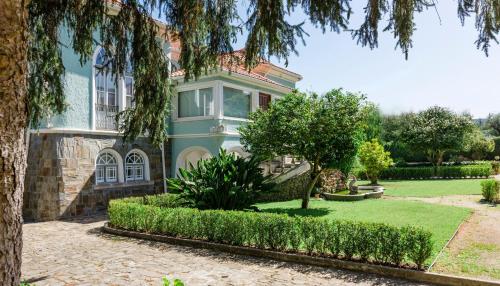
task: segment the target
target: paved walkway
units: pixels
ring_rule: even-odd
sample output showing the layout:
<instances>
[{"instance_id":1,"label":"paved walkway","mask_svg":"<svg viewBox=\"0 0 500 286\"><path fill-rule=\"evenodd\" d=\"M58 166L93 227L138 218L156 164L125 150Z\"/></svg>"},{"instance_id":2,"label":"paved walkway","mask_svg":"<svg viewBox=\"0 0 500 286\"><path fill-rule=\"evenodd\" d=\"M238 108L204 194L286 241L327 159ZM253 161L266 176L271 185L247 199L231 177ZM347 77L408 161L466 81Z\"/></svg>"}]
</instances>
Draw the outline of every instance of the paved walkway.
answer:
<instances>
[{"instance_id":1,"label":"paved walkway","mask_svg":"<svg viewBox=\"0 0 500 286\"><path fill-rule=\"evenodd\" d=\"M280 262L271 260L232 255L211 251L111 236L100 233L99 228L104 222L103 218L24 224L23 279L33 282L38 286L49 285L161 285L161 277L165 276L179 278L183 280L187 286L200 285L423 285L395 279L391 279L360 273Z\"/></svg>"}]
</instances>

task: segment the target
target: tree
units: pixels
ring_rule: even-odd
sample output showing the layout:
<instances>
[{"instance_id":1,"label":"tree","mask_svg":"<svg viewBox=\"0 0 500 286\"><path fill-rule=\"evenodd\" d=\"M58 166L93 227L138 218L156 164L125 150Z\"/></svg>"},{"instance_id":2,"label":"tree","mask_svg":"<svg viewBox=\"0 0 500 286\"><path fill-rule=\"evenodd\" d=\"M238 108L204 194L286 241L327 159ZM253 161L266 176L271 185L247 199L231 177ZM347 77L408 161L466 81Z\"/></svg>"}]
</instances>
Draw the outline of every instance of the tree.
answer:
<instances>
[{"instance_id":1,"label":"tree","mask_svg":"<svg viewBox=\"0 0 500 286\"><path fill-rule=\"evenodd\" d=\"M376 105L370 102L369 101L363 109L365 121L364 127L365 131L365 140L370 141L373 139L379 139L382 133L382 119L383 117L380 108Z\"/></svg>"},{"instance_id":2,"label":"tree","mask_svg":"<svg viewBox=\"0 0 500 286\"><path fill-rule=\"evenodd\" d=\"M500 136L500 113L497 114L490 114L487 119L486 124L486 128L490 130L492 136Z\"/></svg>"},{"instance_id":3,"label":"tree","mask_svg":"<svg viewBox=\"0 0 500 286\"><path fill-rule=\"evenodd\" d=\"M251 122L240 128L241 141L247 150L264 158L289 155L301 157L308 161L311 166L311 180L306 191L303 195L302 208L307 208L312 190L316 184L324 168L335 168L345 172L352 165L360 143L363 137L363 118L362 105L365 99L357 94L346 92L341 89L334 89L322 96L314 95L308 95L294 91L271 105L267 111L258 110L250 115Z\"/></svg>"},{"instance_id":4,"label":"tree","mask_svg":"<svg viewBox=\"0 0 500 286\"><path fill-rule=\"evenodd\" d=\"M160 28L152 16L157 16L166 22L164 37L178 37L182 43L180 63L185 70L186 79L195 78L219 65L219 54L233 51L233 44L244 28L247 32L245 66L250 68L263 58L275 56L286 61L290 53L296 53L295 46L305 35L301 24L289 24L289 15L301 8L312 23L324 31L328 28L334 32L349 31L360 45L375 48L378 44L379 25L383 19L389 20L384 30L393 34L398 45L407 58L415 28L414 15L433 5L431 0L381 1L369 1L364 9L365 19L360 27L349 27L349 16L353 13L348 0L319 1L279 0L249 0L246 20L237 13L238 1L134 0L1 0L0 6L0 88L2 103L0 110L0 145L3 149L0 153L0 280L6 285L18 285L20 277L21 245L21 207L26 160L25 133L28 126L37 127L41 118L48 114L64 112L65 107L63 87L64 69L59 38L62 32L71 32L71 46L80 56L81 64L91 59L93 45L96 41L109 52L109 69L116 74L122 74L127 64L126 58L130 53L135 83L135 108L120 114L124 139L130 140L146 131L157 145L164 141L166 132L166 123L172 91L169 85L168 60L164 55L162 44L158 40ZM465 18L474 14L479 35L475 44L487 54L491 41L495 41L499 30L500 6L493 0L458 0L458 15L463 24ZM98 38L94 38L94 31L100 31Z\"/></svg>"},{"instance_id":5,"label":"tree","mask_svg":"<svg viewBox=\"0 0 500 286\"><path fill-rule=\"evenodd\" d=\"M495 142L490 138L486 137L480 129L476 127L466 137L465 143L466 142L464 150L470 155L471 159L476 160L481 160L485 158L487 154L493 152L495 148Z\"/></svg>"},{"instance_id":6,"label":"tree","mask_svg":"<svg viewBox=\"0 0 500 286\"><path fill-rule=\"evenodd\" d=\"M454 113L448 109L435 106L409 117L409 123L403 131L402 136L407 144L412 148L425 152L429 160L436 168L442 163L445 152L452 151L458 151L462 150L467 136L472 132L473 124L469 115L459 115Z\"/></svg>"},{"instance_id":7,"label":"tree","mask_svg":"<svg viewBox=\"0 0 500 286\"><path fill-rule=\"evenodd\" d=\"M372 185L377 185L379 176L381 172L389 167L393 164L393 160L390 156L390 152L385 151L383 146L379 143L377 139L373 139L370 141L364 142L361 146L359 150L359 158L361 163L364 167L368 178L369 178Z\"/></svg>"}]
</instances>

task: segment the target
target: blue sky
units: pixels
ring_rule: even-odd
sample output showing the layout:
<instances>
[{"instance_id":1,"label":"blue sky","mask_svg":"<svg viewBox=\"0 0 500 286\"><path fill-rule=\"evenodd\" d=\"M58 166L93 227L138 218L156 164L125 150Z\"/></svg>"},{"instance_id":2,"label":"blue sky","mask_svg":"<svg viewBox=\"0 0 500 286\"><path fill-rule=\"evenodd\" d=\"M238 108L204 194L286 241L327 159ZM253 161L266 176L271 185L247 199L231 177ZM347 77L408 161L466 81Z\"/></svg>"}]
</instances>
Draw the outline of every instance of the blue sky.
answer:
<instances>
[{"instance_id":1,"label":"blue sky","mask_svg":"<svg viewBox=\"0 0 500 286\"><path fill-rule=\"evenodd\" d=\"M305 27L310 36L306 38L306 46L300 44L298 48L299 55L290 57L288 68L303 75L303 80L297 84L301 90L323 92L333 88L342 87L347 90L360 92L366 95L369 100L377 103L385 113L395 113L403 111L417 111L433 105L446 106L458 112L467 111L477 117L484 117L491 113L500 112L500 47L496 44L491 45L489 58L481 50L477 50L474 42L477 36L472 18L462 27L456 14L457 1L439 1L437 7L441 20L441 24L435 9L429 9L416 17L417 29L414 34L414 46L407 61L400 50L394 50L395 41L390 33L382 33L379 40L379 48L372 50L358 46L348 33L339 34L328 32L324 34L318 29L306 22ZM365 1L352 1L356 13L351 20L352 24L359 23ZM303 22L306 18L302 13L295 13L290 20L295 23Z\"/></svg>"}]
</instances>

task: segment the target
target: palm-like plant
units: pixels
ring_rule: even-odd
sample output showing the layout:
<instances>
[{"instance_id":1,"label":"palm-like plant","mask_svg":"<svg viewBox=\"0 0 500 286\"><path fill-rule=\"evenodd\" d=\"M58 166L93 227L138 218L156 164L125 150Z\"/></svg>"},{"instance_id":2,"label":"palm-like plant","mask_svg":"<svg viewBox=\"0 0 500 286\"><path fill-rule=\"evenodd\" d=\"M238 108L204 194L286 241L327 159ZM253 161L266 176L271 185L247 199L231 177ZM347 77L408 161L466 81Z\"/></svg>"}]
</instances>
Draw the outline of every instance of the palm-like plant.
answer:
<instances>
[{"instance_id":1,"label":"palm-like plant","mask_svg":"<svg viewBox=\"0 0 500 286\"><path fill-rule=\"evenodd\" d=\"M180 192L180 197L186 201L185 206L201 209L213 209L234 210L249 209L255 201L260 193L268 191L274 186L269 182L268 177L264 176L262 170L259 166L261 162L257 157L253 156L246 158L237 157L233 154L229 154L223 149L221 149L218 156L205 160L201 160L197 162L196 166L191 165L189 170L180 168L178 178L168 179L168 185L170 190Z\"/></svg>"}]
</instances>

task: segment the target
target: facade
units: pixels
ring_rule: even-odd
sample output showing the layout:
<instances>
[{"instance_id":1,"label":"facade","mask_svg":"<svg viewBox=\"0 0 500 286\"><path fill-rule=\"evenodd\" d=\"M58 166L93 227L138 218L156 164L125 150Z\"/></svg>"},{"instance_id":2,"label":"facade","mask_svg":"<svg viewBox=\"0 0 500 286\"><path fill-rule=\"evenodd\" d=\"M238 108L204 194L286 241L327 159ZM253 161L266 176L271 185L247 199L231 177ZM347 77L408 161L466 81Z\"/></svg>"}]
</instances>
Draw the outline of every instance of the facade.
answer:
<instances>
[{"instance_id":1,"label":"facade","mask_svg":"<svg viewBox=\"0 0 500 286\"><path fill-rule=\"evenodd\" d=\"M160 149L151 145L147 137L140 137L132 143L124 143L114 122L114 114L133 105L133 79L131 70L120 76L117 85L112 75L102 71L102 64L107 61L103 48L96 46L93 60L81 66L77 55L69 48L63 48L63 61L66 68L65 89L68 108L63 114L48 118L41 128L31 131L29 135L28 167L26 176L24 202L24 216L26 220L40 221L80 215L89 215L105 209L110 199L119 197L159 193L166 192L165 178L175 176L179 168L185 168L201 159L216 155L221 147L242 156L246 155L240 143L237 127L248 121L248 113L259 108L266 108L271 101L279 98L293 89L297 81L301 79L299 75L264 61L250 72L241 68L229 69L224 67L193 82L184 82L183 71L175 67L178 54L178 43L165 43L165 51L175 65L172 76L177 92L172 101L172 116L169 120L168 139Z\"/></svg>"}]
</instances>

